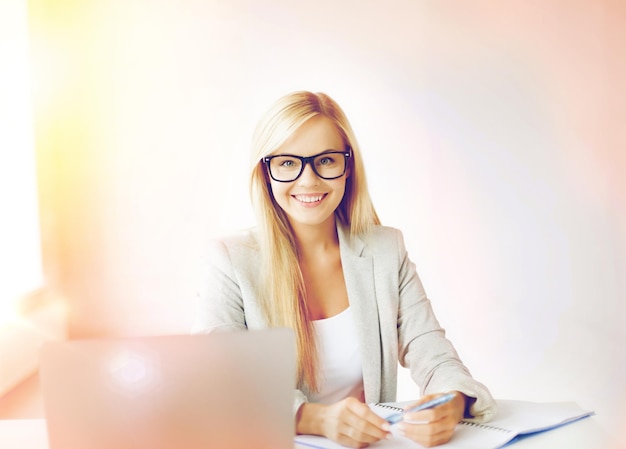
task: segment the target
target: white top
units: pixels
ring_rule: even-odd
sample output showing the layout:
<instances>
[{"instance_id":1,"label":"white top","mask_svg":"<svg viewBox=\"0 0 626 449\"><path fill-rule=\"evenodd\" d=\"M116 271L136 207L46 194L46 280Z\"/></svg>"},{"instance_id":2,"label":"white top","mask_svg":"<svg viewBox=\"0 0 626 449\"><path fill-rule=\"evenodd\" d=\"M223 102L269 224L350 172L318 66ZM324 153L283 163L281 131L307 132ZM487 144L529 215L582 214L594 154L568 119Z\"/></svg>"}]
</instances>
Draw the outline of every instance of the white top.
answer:
<instances>
[{"instance_id":1,"label":"white top","mask_svg":"<svg viewBox=\"0 0 626 449\"><path fill-rule=\"evenodd\" d=\"M312 402L331 404L351 396L364 400L364 393L361 355L354 321L351 309L349 307L337 315L324 319L313 321L318 345L320 392L310 394L308 399Z\"/></svg>"}]
</instances>

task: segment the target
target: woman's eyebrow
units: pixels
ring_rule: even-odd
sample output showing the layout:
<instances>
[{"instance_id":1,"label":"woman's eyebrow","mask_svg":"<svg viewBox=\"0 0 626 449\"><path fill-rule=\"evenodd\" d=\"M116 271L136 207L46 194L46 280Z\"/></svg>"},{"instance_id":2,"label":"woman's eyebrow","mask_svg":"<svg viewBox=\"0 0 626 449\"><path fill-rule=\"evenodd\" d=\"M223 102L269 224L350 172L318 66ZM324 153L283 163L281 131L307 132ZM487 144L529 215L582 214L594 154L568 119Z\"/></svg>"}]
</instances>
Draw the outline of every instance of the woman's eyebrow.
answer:
<instances>
[{"instance_id":1,"label":"woman's eyebrow","mask_svg":"<svg viewBox=\"0 0 626 449\"><path fill-rule=\"evenodd\" d=\"M321 152L312 154L313 155L307 156L301 156L290 153L279 153L269 156L284 156L303 157L308 157L320 155L325 154L331 152L340 152L342 153L346 151L345 149L336 149L330 148Z\"/></svg>"}]
</instances>

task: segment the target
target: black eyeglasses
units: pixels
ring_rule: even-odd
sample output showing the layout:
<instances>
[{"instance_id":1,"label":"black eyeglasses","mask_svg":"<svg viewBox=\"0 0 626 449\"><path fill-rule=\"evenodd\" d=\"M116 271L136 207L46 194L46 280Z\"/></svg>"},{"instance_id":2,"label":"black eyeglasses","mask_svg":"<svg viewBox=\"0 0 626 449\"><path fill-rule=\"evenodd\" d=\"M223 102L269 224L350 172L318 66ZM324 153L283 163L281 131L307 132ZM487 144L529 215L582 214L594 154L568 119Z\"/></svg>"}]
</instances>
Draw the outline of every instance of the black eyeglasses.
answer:
<instances>
[{"instance_id":1,"label":"black eyeglasses","mask_svg":"<svg viewBox=\"0 0 626 449\"><path fill-rule=\"evenodd\" d=\"M345 151L338 151L330 150L311 156L307 157L285 154L270 156L262 158L263 163L267 165L272 179L279 182L292 182L299 178L303 172L306 165L310 164L315 174L322 179L329 180L340 178L345 174L347 167L347 161L351 154L351 149L349 148Z\"/></svg>"}]
</instances>

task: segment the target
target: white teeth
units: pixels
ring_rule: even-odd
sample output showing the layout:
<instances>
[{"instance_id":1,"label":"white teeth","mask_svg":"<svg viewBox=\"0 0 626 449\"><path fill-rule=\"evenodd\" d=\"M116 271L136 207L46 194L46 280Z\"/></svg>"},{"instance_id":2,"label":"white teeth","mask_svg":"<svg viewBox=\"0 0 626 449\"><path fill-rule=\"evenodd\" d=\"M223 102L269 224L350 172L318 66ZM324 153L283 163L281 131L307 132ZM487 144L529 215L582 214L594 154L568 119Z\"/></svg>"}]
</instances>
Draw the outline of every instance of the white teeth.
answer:
<instances>
[{"instance_id":1,"label":"white teeth","mask_svg":"<svg viewBox=\"0 0 626 449\"><path fill-rule=\"evenodd\" d=\"M299 201L307 203L311 203L321 201L324 195L314 196L308 196L296 195L295 198Z\"/></svg>"}]
</instances>

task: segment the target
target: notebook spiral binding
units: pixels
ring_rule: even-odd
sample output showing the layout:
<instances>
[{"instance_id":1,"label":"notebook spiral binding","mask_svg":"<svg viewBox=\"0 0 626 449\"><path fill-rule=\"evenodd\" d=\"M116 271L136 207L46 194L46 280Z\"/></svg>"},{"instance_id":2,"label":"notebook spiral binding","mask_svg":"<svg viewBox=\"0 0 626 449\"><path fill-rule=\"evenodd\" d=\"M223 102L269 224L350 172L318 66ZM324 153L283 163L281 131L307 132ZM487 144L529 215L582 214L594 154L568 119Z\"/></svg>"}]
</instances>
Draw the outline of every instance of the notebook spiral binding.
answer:
<instances>
[{"instance_id":1,"label":"notebook spiral binding","mask_svg":"<svg viewBox=\"0 0 626 449\"><path fill-rule=\"evenodd\" d=\"M388 410L391 410L397 412L401 412L405 410L402 408L393 406L388 404L382 403L375 403L376 407L379 407L384 408Z\"/></svg>"},{"instance_id":2,"label":"notebook spiral binding","mask_svg":"<svg viewBox=\"0 0 626 449\"><path fill-rule=\"evenodd\" d=\"M511 431L507 429L495 426L493 426L486 424L482 424L463 420L459 424L471 427L483 429L490 430L507 433L510 433Z\"/></svg>"}]
</instances>

